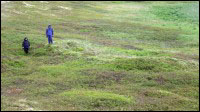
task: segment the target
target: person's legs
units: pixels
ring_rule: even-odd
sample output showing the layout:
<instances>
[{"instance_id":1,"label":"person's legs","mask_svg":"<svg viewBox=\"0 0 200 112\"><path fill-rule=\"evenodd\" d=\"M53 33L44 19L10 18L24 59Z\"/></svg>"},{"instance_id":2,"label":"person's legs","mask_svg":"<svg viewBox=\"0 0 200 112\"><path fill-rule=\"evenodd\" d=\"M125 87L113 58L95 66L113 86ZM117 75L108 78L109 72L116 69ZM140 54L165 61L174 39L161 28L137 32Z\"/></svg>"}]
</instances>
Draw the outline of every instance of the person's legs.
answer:
<instances>
[{"instance_id":1,"label":"person's legs","mask_svg":"<svg viewBox=\"0 0 200 112\"><path fill-rule=\"evenodd\" d=\"M50 36L48 34L48 42L50 45Z\"/></svg>"},{"instance_id":2,"label":"person's legs","mask_svg":"<svg viewBox=\"0 0 200 112\"><path fill-rule=\"evenodd\" d=\"M26 49L24 47L24 51L26 54Z\"/></svg>"},{"instance_id":3,"label":"person's legs","mask_svg":"<svg viewBox=\"0 0 200 112\"><path fill-rule=\"evenodd\" d=\"M53 38L51 36L51 44L53 44Z\"/></svg>"},{"instance_id":4,"label":"person's legs","mask_svg":"<svg viewBox=\"0 0 200 112\"><path fill-rule=\"evenodd\" d=\"M48 40L49 44L52 43L52 36L50 35L48 35Z\"/></svg>"},{"instance_id":5,"label":"person's legs","mask_svg":"<svg viewBox=\"0 0 200 112\"><path fill-rule=\"evenodd\" d=\"M24 48L25 53L27 54L28 52L28 48Z\"/></svg>"},{"instance_id":6,"label":"person's legs","mask_svg":"<svg viewBox=\"0 0 200 112\"><path fill-rule=\"evenodd\" d=\"M53 37L51 37L51 42L53 45Z\"/></svg>"},{"instance_id":7,"label":"person's legs","mask_svg":"<svg viewBox=\"0 0 200 112\"><path fill-rule=\"evenodd\" d=\"M29 52L29 48L27 48L27 54Z\"/></svg>"}]
</instances>

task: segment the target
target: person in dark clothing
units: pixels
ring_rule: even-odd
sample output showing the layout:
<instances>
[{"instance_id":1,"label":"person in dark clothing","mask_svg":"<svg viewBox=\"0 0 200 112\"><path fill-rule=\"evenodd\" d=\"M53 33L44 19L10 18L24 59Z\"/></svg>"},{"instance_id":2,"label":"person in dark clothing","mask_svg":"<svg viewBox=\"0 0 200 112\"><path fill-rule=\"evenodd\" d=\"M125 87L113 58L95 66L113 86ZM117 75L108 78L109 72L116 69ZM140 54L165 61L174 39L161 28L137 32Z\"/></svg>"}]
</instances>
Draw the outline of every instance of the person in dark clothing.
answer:
<instances>
[{"instance_id":1,"label":"person in dark clothing","mask_svg":"<svg viewBox=\"0 0 200 112\"><path fill-rule=\"evenodd\" d=\"M22 45L23 48L25 53L27 54L30 46L30 41L29 43L28 38L25 37L23 42Z\"/></svg>"},{"instance_id":2,"label":"person in dark clothing","mask_svg":"<svg viewBox=\"0 0 200 112\"><path fill-rule=\"evenodd\" d=\"M54 37L54 32L52 27L51 29L51 25L48 25L48 28L46 30L46 36L48 39L48 43L51 44L53 43L53 41L52 37Z\"/></svg>"}]
</instances>

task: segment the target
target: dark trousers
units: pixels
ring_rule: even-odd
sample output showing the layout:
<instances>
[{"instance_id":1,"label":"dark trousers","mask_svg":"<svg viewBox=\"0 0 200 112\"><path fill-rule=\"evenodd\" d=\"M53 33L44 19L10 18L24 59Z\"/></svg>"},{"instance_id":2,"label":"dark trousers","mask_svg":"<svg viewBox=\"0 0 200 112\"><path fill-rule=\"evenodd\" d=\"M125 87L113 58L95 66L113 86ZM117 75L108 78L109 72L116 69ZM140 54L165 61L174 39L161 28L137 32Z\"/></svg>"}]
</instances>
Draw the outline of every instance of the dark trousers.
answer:
<instances>
[{"instance_id":1,"label":"dark trousers","mask_svg":"<svg viewBox=\"0 0 200 112\"><path fill-rule=\"evenodd\" d=\"M30 48L24 48L24 52L27 54L29 49Z\"/></svg>"},{"instance_id":2,"label":"dark trousers","mask_svg":"<svg viewBox=\"0 0 200 112\"><path fill-rule=\"evenodd\" d=\"M51 44L53 43L53 40L51 35L48 35L48 43Z\"/></svg>"}]
</instances>

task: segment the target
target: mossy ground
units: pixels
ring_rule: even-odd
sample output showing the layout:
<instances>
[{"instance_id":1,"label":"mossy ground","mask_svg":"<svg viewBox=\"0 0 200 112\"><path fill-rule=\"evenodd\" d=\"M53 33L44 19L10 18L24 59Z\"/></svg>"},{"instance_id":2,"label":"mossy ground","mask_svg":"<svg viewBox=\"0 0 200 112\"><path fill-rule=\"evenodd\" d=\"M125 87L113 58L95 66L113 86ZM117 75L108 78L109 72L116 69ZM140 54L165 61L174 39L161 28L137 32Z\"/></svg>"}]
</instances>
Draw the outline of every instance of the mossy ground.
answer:
<instances>
[{"instance_id":1,"label":"mossy ground","mask_svg":"<svg viewBox=\"0 0 200 112\"><path fill-rule=\"evenodd\" d=\"M137 111L150 110L176 110L187 111L192 110L199 111L199 2L178 2L169 1L155 2L151 1L139 2L124 1L86 2L76 1L64 2L50 1L52 2L26 1L15 1L1 3L1 110L75 110L133 110ZM55 33L54 44L48 46L45 34L45 30L48 24L52 24ZM31 43L30 54L25 54L22 49L21 45L24 37L28 37Z\"/></svg>"}]
</instances>

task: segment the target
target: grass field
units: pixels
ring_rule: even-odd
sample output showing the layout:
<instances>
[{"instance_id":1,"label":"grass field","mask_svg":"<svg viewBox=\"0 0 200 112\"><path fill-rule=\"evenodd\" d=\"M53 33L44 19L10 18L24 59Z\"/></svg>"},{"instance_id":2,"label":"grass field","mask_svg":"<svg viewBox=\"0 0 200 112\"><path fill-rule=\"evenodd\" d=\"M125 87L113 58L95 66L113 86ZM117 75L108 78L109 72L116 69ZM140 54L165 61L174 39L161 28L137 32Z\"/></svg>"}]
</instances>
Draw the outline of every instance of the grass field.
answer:
<instances>
[{"instance_id":1,"label":"grass field","mask_svg":"<svg viewBox=\"0 0 200 112\"><path fill-rule=\"evenodd\" d=\"M153 111L160 110L199 111L199 2L161 1L163 2L147 1L143 2L119 1L95 1L91 2L87 1L50 2L28 1L25 2L19 1L11 2L1 2L1 110L71 110L116 110ZM45 31L49 23L54 29L54 45L49 45L45 36ZM24 37L28 37L31 45L30 52L27 56L23 51L21 45Z\"/></svg>"}]
</instances>

